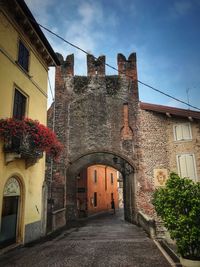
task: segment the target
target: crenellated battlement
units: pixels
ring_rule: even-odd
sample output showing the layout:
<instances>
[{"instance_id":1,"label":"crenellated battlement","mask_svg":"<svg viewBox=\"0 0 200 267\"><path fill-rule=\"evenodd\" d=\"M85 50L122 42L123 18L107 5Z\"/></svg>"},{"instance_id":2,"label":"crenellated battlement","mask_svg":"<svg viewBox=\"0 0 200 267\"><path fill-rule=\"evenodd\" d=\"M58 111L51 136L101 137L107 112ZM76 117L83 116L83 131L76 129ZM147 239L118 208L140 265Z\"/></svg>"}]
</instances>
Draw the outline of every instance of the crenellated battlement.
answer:
<instances>
[{"instance_id":1,"label":"crenellated battlement","mask_svg":"<svg viewBox=\"0 0 200 267\"><path fill-rule=\"evenodd\" d=\"M118 74L120 76L127 76L127 78L137 79L137 74L136 57L136 53L131 53L127 60L124 55L119 53L117 56ZM96 58L93 55L89 54L87 56L87 76L91 77L94 76L98 76L102 77L106 75L105 70L106 61L106 57L103 55ZM64 60L62 55L58 53L57 54L61 64L60 68L62 71L62 75L70 76L74 76L74 55L72 54L67 56L65 60Z\"/></svg>"},{"instance_id":2,"label":"crenellated battlement","mask_svg":"<svg viewBox=\"0 0 200 267\"><path fill-rule=\"evenodd\" d=\"M87 72L88 76L105 76L105 56L101 56L96 59L93 55L87 55Z\"/></svg>"},{"instance_id":3,"label":"crenellated battlement","mask_svg":"<svg viewBox=\"0 0 200 267\"><path fill-rule=\"evenodd\" d=\"M128 58L128 61L126 58L123 54L118 54L117 58L118 66L118 75L122 76L126 75L125 76L130 79L137 80L137 74L136 57L136 53L132 53Z\"/></svg>"},{"instance_id":4,"label":"crenellated battlement","mask_svg":"<svg viewBox=\"0 0 200 267\"><path fill-rule=\"evenodd\" d=\"M97 58L90 54L87 55L87 76L80 76L74 75L74 55L72 54L67 56L64 61L62 54L57 54L60 61L61 65L56 68L56 89L60 88L62 91L66 86L66 80L70 81L72 82L68 82L67 88L68 92L74 92L79 94L87 91L96 90L99 92L102 90L106 92L109 95L114 95L118 92L123 95L128 93L132 95L137 101L138 99L137 71L136 60L136 52L129 55L128 59L122 54L117 54L118 75L106 75L105 71L106 61L106 57L103 55Z\"/></svg>"}]
</instances>

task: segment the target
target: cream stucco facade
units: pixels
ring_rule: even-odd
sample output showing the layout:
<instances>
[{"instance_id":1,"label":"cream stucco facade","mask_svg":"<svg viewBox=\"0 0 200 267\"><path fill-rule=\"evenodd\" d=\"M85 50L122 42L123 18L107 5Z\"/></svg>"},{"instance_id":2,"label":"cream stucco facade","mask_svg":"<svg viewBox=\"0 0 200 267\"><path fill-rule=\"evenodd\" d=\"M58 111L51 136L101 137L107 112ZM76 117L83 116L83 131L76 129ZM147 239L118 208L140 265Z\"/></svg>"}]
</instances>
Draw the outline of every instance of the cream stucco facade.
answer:
<instances>
[{"instance_id":1,"label":"cream stucco facade","mask_svg":"<svg viewBox=\"0 0 200 267\"><path fill-rule=\"evenodd\" d=\"M27 17L27 7L23 1L13 1L12 4L13 9L9 9L11 3L5 2L0 8L0 100L0 119L9 118L13 116L14 95L16 89L26 97L25 117L37 120L42 124L46 124L47 96L48 66L56 64L54 59L52 59L52 53L55 59L56 55L46 46L47 41L43 34L29 22L29 17ZM5 160L4 145L3 139L0 143L0 225L2 229L3 207L3 202L5 199L5 187L11 177L13 177L19 182L20 190L16 212L16 242L25 243L41 236L43 231L41 222L43 218L43 186L45 171L45 156L38 160L38 162L27 168L24 159L15 159L7 164ZM19 41L22 41L29 53L28 71L24 70L18 62L19 45ZM15 19L17 15L21 17L22 22Z\"/></svg>"}]
</instances>

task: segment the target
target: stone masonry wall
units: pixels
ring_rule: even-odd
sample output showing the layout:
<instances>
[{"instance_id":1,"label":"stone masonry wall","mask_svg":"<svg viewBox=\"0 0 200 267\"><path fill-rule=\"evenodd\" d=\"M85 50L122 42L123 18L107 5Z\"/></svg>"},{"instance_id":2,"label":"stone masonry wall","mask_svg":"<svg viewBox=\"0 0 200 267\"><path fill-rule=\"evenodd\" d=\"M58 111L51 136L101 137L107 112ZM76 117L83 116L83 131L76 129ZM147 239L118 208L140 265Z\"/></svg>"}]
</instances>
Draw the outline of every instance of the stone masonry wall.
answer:
<instances>
[{"instance_id":1,"label":"stone masonry wall","mask_svg":"<svg viewBox=\"0 0 200 267\"><path fill-rule=\"evenodd\" d=\"M136 62L136 55L134 53L129 56L128 60L121 54L118 55L118 64L119 74L111 76L105 75L105 57L102 56L97 59L90 55L87 56L87 76L74 76L74 60L73 55L68 56L65 61L61 55L58 55L62 65L56 68L55 94L55 102L48 113L49 125L55 125L54 130L59 139L64 144L64 150L59 164L54 164L48 161L47 174L47 179L51 180L49 188L51 198L53 198L54 206L61 207L60 200L57 196L57 191L61 191L61 185L66 188L65 201L66 211L72 219L76 214L75 208L76 202L76 192L75 179L76 174L65 176L66 172L77 159L85 155L99 152L116 154L128 159L129 163L137 169L137 125L138 103L138 92ZM55 107L55 113L51 110ZM57 186L59 190L54 190ZM131 197L127 194L127 199ZM54 123L51 122L54 117Z\"/></svg>"},{"instance_id":2,"label":"stone masonry wall","mask_svg":"<svg viewBox=\"0 0 200 267\"><path fill-rule=\"evenodd\" d=\"M169 118L164 114L160 114L156 112L141 110L139 111L138 128L139 126L138 139L139 167L137 183L138 183L138 189L136 199L138 209L156 220L157 236L161 237L165 236L166 229L164 228L160 218L157 217L153 206L151 203L152 194L155 189L154 178L154 169L167 169L168 175L173 171L178 172L176 156L179 154L190 153L195 155L197 174L198 180L200 180L200 123L197 121L190 122L192 133L192 140L186 141L174 141L174 133L173 128L175 124L182 123L187 123L190 121L186 118L174 117Z\"/></svg>"},{"instance_id":3,"label":"stone masonry wall","mask_svg":"<svg viewBox=\"0 0 200 267\"><path fill-rule=\"evenodd\" d=\"M139 125L138 123L139 131L139 140L138 144L139 150L139 168L138 177L137 184L138 182L137 202L138 208L144 213L151 216L154 216L154 209L151 203L151 199L152 193L154 189L153 178L153 170L156 168L168 168L169 164L169 158L167 146L168 145L168 141L166 133L167 131L167 120L165 115L161 115L156 113L140 110L139 115Z\"/></svg>"},{"instance_id":4,"label":"stone masonry wall","mask_svg":"<svg viewBox=\"0 0 200 267\"><path fill-rule=\"evenodd\" d=\"M168 150L170 154L169 161L169 171L173 171L178 173L177 162L176 156L179 154L188 153L194 154L196 163L197 176L197 180L200 181L200 122L194 120L194 121L190 122L188 119L184 118L183 119L177 118L170 118L168 121L167 128L168 144ZM192 135L192 140L184 141L175 141L174 139L174 135L173 126L179 123L190 123Z\"/></svg>"}]
</instances>

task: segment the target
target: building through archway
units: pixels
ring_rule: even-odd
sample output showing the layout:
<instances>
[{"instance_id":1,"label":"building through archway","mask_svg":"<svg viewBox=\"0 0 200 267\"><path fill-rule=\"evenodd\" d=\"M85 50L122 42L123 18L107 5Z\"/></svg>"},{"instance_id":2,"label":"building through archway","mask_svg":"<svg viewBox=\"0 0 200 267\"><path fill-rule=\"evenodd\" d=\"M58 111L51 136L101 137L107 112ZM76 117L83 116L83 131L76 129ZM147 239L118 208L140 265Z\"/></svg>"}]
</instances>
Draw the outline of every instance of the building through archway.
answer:
<instances>
[{"instance_id":1,"label":"building through archway","mask_svg":"<svg viewBox=\"0 0 200 267\"><path fill-rule=\"evenodd\" d=\"M78 216L79 218L86 217L104 212L108 212L114 214L118 210L123 208L123 181L119 172L115 169L109 166L98 164L100 165L93 165L83 169L81 171L78 175L76 180L76 184L77 192L76 190L77 200L77 204Z\"/></svg>"}]
</instances>

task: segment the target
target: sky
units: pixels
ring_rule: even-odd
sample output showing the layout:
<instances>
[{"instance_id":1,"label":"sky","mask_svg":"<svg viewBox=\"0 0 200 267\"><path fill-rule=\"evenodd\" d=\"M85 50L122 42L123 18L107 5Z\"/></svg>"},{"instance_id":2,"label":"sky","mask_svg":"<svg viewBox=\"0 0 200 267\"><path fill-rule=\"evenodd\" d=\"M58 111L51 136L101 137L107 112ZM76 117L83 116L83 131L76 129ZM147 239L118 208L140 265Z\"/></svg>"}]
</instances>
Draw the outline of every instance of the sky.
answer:
<instances>
[{"instance_id":1,"label":"sky","mask_svg":"<svg viewBox=\"0 0 200 267\"><path fill-rule=\"evenodd\" d=\"M136 52L137 56L137 61L138 79L164 92L180 99L200 108L200 6L200 0L84 0L24 0L38 22L52 31L97 57L105 54L107 63L117 68L117 54L121 53L127 58L132 52ZM62 54L65 59L67 55L74 53L75 61L75 75L86 75L86 55L82 52L68 45L49 33L43 30L54 51ZM155 92L148 88L139 84L139 96L141 101L145 102L184 108L188 107L167 97ZM54 91L54 69L50 69L50 79L52 88ZM107 75L118 74L115 71L106 67L106 71ZM52 97L49 91L48 107L52 101Z\"/></svg>"}]
</instances>

